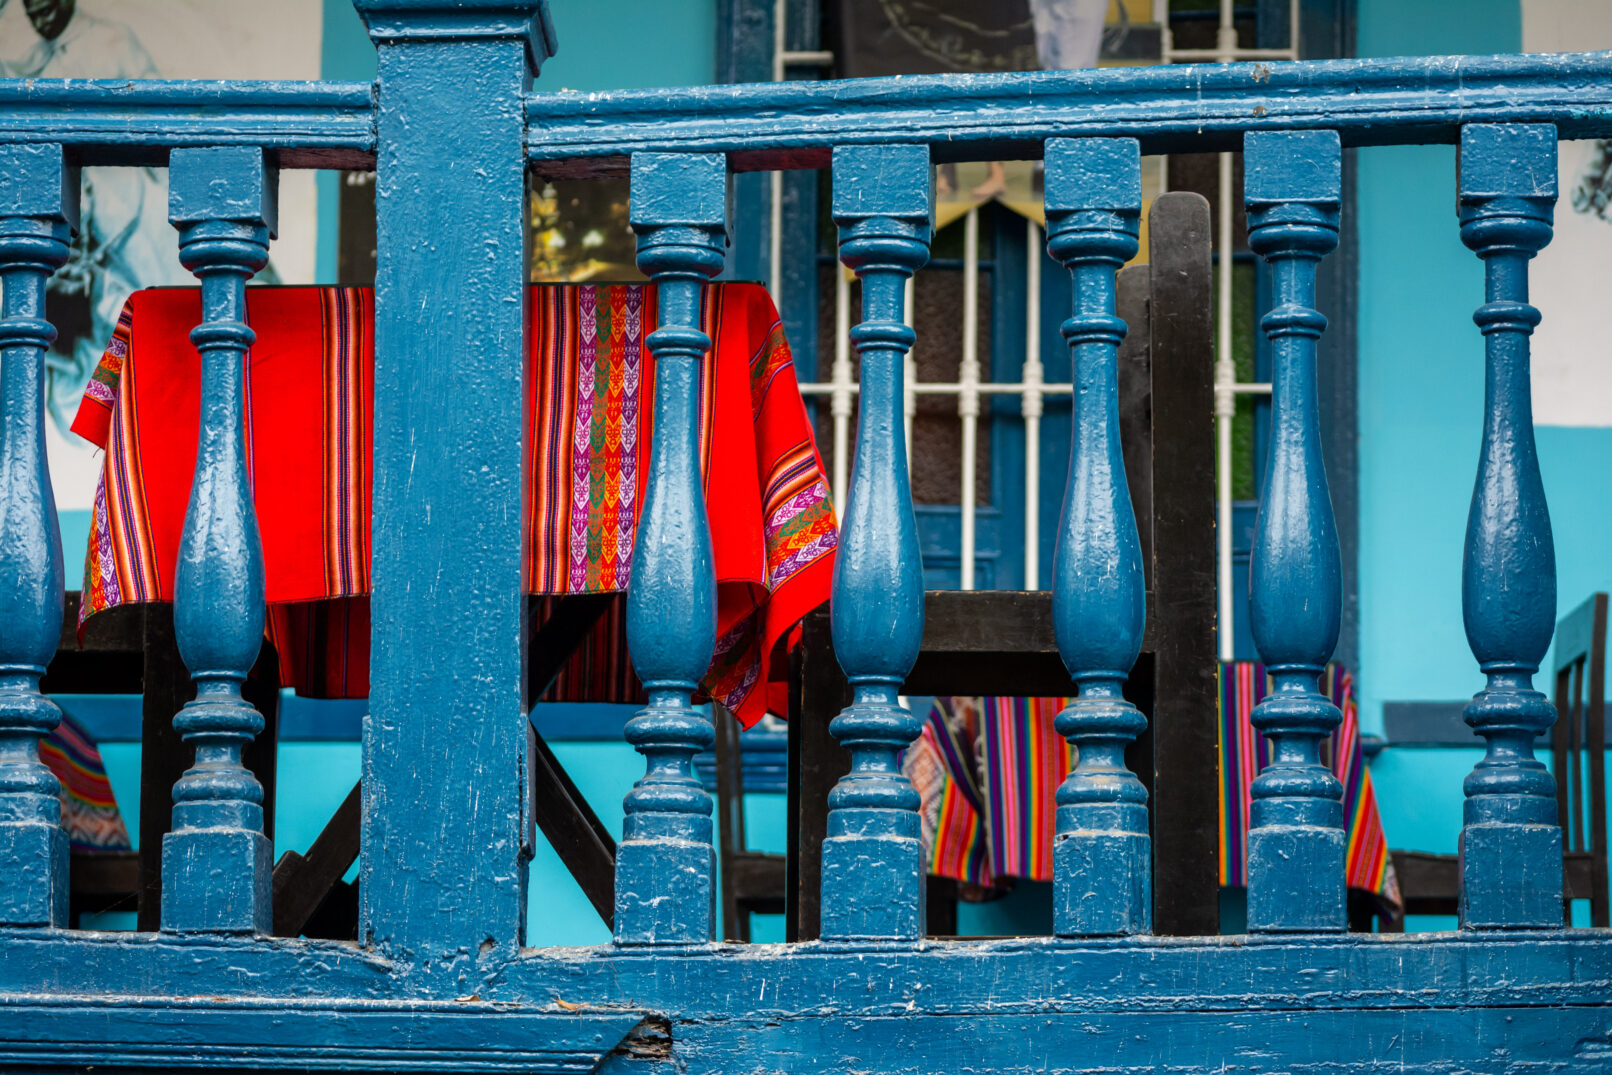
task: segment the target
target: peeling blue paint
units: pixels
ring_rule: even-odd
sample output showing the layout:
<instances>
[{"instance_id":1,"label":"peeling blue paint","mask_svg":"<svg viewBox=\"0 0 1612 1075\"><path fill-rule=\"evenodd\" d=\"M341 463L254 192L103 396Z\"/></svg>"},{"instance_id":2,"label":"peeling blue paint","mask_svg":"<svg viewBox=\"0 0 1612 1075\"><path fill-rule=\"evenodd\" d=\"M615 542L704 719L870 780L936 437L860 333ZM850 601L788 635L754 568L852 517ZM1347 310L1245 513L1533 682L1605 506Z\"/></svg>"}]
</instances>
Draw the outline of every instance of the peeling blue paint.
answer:
<instances>
[{"instance_id":1,"label":"peeling blue paint","mask_svg":"<svg viewBox=\"0 0 1612 1075\"><path fill-rule=\"evenodd\" d=\"M0 83L0 348L0 856L23 867L0 871L0 1063L27 1068L249 1067L341 1070L726 1071L1604 1071L1612 1054L1612 932L1559 930L1560 869L1529 744L1550 716L1527 692L1553 611L1548 532L1526 401L1526 256L1550 235L1544 163L1556 136L1612 136L1612 55L1410 60L945 78L602 94L531 94L529 82L557 40L538 0L358 0L379 47L376 84ZM901 431L902 283L928 259L931 160L980 155L1046 156L1050 252L1072 270L1071 344L1078 388L1074 461L1055 570L1059 647L1082 691L1059 723L1084 756L1060 795L1057 938L925 942L917 798L895 761L919 727L897 696L922 634L921 576ZM1470 711L1492 750L1469 783L1464 932L1400 937L1342 934L1336 789L1318 778L1317 741L1336 718L1312 686L1337 637L1337 566L1314 411L1314 266L1336 241L1341 146L1461 139L1461 235L1489 265L1487 426L1468 561L1468 634L1491 683ZM818 944L713 945L709 803L688 767L710 730L688 697L714 646L714 596L692 421L697 369L711 343L697 330L699 287L721 267L730 171L833 162L842 260L864 280L862 425L834 597L835 643L857 696L833 727L857 762L834 796ZM181 600L181 644L206 696L179 724L207 747L183 807L162 934L61 930L62 840L31 738L55 717L35 685L59 633L61 570L37 423L43 279L65 254L73 162L163 163L169 156L185 261L203 275L207 413ZM1249 937L1149 938L1143 801L1121 753L1141 723L1117 692L1139 645L1145 609L1113 414L1113 271L1135 248L1139 151L1232 148L1247 134L1251 244L1275 266L1276 431L1254 576L1256 637L1280 684L1260 718L1277 754L1259 786ZM261 824L237 750L256 726L231 689L261 631L261 583L239 463L240 292L269 238L274 167L368 163L378 166L372 703L365 722L361 941L345 943L262 937ZM527 170L631 171L641 264L660 287L658 426L628 619L651 703L626 734L648 757L645 778L626 799L615 943L595 948L521 949L530 845L523 680L524 198Z\"/></svg>"}]
</instances>

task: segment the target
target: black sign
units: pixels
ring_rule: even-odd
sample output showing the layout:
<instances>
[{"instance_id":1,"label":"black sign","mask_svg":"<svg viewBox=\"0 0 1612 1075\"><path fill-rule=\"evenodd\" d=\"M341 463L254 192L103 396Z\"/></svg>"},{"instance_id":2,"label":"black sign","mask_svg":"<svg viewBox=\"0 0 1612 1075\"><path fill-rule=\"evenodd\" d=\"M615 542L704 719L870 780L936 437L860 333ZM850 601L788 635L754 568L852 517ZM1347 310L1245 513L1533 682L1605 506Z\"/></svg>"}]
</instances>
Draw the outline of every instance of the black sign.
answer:
<instances>
[{"instance_id":1,"label":"black sign","mask_svg":"<svg viewBox=\"0 0 1612 1075\"><path fill-rule=\"evenodd\" d=\"M839 77L868 77L959 72L983 73L1039 70L1038 53L1030 0L838 0L839 32L838 71ZM1161 41L1157 25L1129 25L1120 4L1121 21L1106 26L1100 58L1132 62L1158 59Z\"/></svg>"}]
</instances>

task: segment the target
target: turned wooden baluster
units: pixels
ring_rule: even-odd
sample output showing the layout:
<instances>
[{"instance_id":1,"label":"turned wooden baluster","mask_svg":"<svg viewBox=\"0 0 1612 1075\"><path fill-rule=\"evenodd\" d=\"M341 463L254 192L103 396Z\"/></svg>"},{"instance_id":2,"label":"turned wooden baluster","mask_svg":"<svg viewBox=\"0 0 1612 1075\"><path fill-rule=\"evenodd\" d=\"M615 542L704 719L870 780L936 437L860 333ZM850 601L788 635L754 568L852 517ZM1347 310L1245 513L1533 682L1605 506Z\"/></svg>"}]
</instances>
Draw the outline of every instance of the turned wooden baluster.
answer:
<instances>
[{"instance_id":1,"label":"turned wooden baluster","mask_svg":"<svg viewBox=\"0 0 1612 1075\"><path fill-rule=\"evenodd\" d=\"M656 366L655 412L650 468L634 545L627 608L628 645L636 671L649 695L649 705L627 724L625 736L646 757L646 774L626 797L624 838L617 851L614 934L617 944L682 944L710 942L714 927L714 862L710 798L692 773L692 758L715 742L711 721L691 704L691 695L712 660L716 630L715 576L698 453L700 368L713 343L700 329L703 285L723 268L726 242L726 161L721 154L648 154L635 154L631 163L630 221L638 236L637 265L656 283L660 326L646 338Z\"/></svg>"},{"instance_id":2,"label":"turned wooden baluster","mask_svg":"<svg viewBox=\"0 0 1612 1075\"><path fill-rule=\"evenodd\" d=\"M1487 753L1466 779L1461 852L1460 919L1464 928L1552 928L1561 926L1563 882L1562 843L1552 776L1534 756L1533 740L1555 722L1555 708L1531 683L1553 635L1557 599L1553 538L1534 442L1530 386L1530 336L1541 315L1528 301L1528 261L1550 241L1557 188L1556 130L1551 124L1467 125L1460 136L1458 208L1462 241L1484 260L1487 301L1473 314L1486 342L1484 434L1467 527L1463 571L1463 613L1469 643L1488 681L1465 710L1464 718L1486 741Z\"/></svg>"},{"instance_id":3,"label":"turned wooden baluster","mask_svg":"<svg viewBox=\"0 0 1612 1075\"><path fill-rule=\"evenodd\" d=\"M922 564L910 492L904 439L903 362L916 336L903 317L905 283L927 260L933 217L933 191L928 149L921 146L840 147L833 152L832 214L839 228L841 261L862 280L863 319L850 333L861 360L859 413L854 464L833 579L831 621L835 653L853 689L853 702L832 721L830 731L850 751L852 767L830 793L828 826L821 866L821 936L826 940L920 938L925 924L925 886L917 793L899 768L898 754L918 736L922 725L897 699L903 680L917 658L923 622Z\"/></svg>"},{"instance_id":4,"label":"turned wooden baluster","mask_svg":"<svg viewBox=\"0 0 1612 1075\"><path fill-rule=\"evenodd\" d=\"M56 705L39 692L39 682L59 643L63 613L63 568L60 535L46 458L44 427L44 354L57 335L45 316L45 290L50 275L67 261L70 239L78 224L79 174L66 165L61 145L12 145L0 145L0 285L4 299L0 315L0 926L67 926L68 913L68 841L61 824L58 780L40 760L36 741L56 727L61 715Z\"/></svg>"},{"instance_id":5,"label":"turned wooden baluster","mask_svg":"<svg viewBox=\"0 0 1612 1075\"><path fill-rule=\"evenodd\" d=\"M1070 348L1075 387L1071 462L1055 548L1052 594L1055 638L1079 695L1057 716L1054 728L1079 750L1077 764L1058 789L1054 855L1054 929L1059 936L1138 934L1151 929L1151 858L1145 787L1124 765L1124 749L1146 727L1145 717L1121 693L1139 653L1145 625L1145 583L1138 532L1125 475L1119 433L1117 355L1128 326L1115 313L1117 270L1137 252L1141 199L1139 144L1133 139L1050 139L1045 146L1045 195L1048 252L1071 272L1073 312L1060 329Z\"/></svg>"},{"instance_id":6,"label":"turned wooden baluster","mask_svg":"<svg viewBox=\"0 0 1612 1075\"><path fill-rule=\"evenodd\" d=\"M246 466L243 415L245 355L256 334L246 325L245 282L267 263L269 241L276 227L275 196L277 173L260 148L175 149L170 156L170 220L180 232L180 262L201 280L202 321L189 335L200 356L201 412L194 481L181 539L175 583L174 626L177 645L198 693L175 717L174 726L195 749L195 763L174 786L173 830L163 843L161 923L165 931L267 933L271 931L270 845L263 833L263 788L241 761L242 748L263 728L263 717L242 697L241 688L262 647L265 611L262 553Z\"/></svg>"},{"instance_id":7,"label":"turned wooden baluster","mask_svg":"<svg viewBox=\"0 0 1612 1075\"><path fill-rule=\"evenodd\" d=\"M1338 539L1321 452L1316 373L1317 343L1327 319L1314 307L1319 260L1337 246L1341 196L1341 147L1335 131L1251 133L1244 142L1245 197L1251 249L1270 262L1274 305L1260 323L1271 344L1273 367L1272 428L1266 477L1259 506L1250 566L1250 624L1255 642L1273 682L1272 692L1255 708L1250 722L1269 738L1270 762L1253 782L1248 861L1248 924L1251 931L1340 931L1346 929L1345 850L1340 783L1321 759L1321 745L1342 720L1339 710L1319 689L1319 679L1338 641L1341 611L1341 565Z\"/></svg>"}]
</instances>

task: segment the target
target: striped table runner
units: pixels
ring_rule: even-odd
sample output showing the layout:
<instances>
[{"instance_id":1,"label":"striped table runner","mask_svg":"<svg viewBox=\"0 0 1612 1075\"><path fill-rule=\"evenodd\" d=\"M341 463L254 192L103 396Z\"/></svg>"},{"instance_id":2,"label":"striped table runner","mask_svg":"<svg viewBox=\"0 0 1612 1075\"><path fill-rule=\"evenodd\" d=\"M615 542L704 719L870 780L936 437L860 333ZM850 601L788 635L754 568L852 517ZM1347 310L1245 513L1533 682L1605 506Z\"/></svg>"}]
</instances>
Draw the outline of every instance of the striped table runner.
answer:
<instances>
[{"instance_id":1,"label":"striped table runner","mask_svg":"<svg viewBox=\"0 0 1612 1075\"><path fill-rule=\"evenodd\" d=\"M1067 699L1060 698L937 698L931 706L919 741L904 755L903 766L920 792L924 837L931 873L989 888L1005 877L1051 881L1056 789L1070 770L1070 749L1052 724ZM1269 686L1264 667L1251 661L1220 665L1220 884L1229 887L1246 887L1250 783L1267 759L1267 742L1252 728L1248 717ZM1344 717L1331 739L1328 762L1344 786L1344 809L1348 833L1347 884L1399 902L1369 771L1363 759L1352 677L1341 665L1328 667L1323 684Z\"/></svg>"},{"instance_id":2,"label":"striped table runner","mask_svg":"<svg viewBox=\"0 0 1612 1075\"><path fill-rule=\"evenodd\" d=\"M57 728L39 742L39 757L61 782L62 824L68 835L71 849L75 851L122 851L131 849L130 837L112 790L99 749L87 731L69 715L65 715Z\"/></svg>"}]
</instances>

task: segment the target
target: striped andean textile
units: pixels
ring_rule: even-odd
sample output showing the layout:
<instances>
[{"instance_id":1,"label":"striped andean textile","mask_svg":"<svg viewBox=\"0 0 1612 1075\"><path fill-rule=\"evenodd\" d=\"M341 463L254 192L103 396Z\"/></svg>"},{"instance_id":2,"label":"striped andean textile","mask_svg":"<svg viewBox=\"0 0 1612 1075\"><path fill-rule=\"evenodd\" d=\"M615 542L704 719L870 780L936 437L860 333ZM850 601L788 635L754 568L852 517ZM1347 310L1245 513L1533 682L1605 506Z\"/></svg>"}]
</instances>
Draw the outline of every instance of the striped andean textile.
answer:
<instances>
[{"instance_id":1,"label":"striped andean textile","mask_svg":"<svg viewBox=\"0 0 1612 1075\"><path fill-rule=\"evenodd\" d=\"M1268 761L1268 741L1251 726L1249 715L1270 688L1265 666L1256 662L1234 662L1220 666L1220 789L1221 885L1239 887L1247 885L1247 837L1250 823L1251 783ZM1376 893L1393 906L1400 904L1400 894L1390 860L1370 774L1361 749L1361 735L1351 673L1340 664L1330 664L1322 678L1323 689L1342 713L1342 722L1327 744L1325 758L1343 786L1343 810L1347 835L1346 876L1349 887Z\"/></svg>"},{"instance_id":2,"label":"striped andean textile","mask_svg":"<svg viewBox=\"0 0 1612 1075\"><path fill-rule=\"evenodd\" d=\"M1069 771L1071 751L1052 723L1067 699L1059 698L935 698L919 740L904 754L903 767L920 793L923 835L931 873L986 887L1008 877L1051 881L1056 789ZM1249 714L1268 688L1264 666L1249 661L1221 664L1220 751L1220 884L1231 887L1247 886L1246 851L1250 801L1249 783L1266 761L1268 745L1249 723ZM1397 904L1399 899L1368 770L1363 759L1351 675L1340 665L1331 665L1323 678L1331 698L1343 712L1343 722L1330 741L1329 761L1344 787L1344 808L1348 837L1347 883Z\"/></svg>"},{"instance_id":3,"label":"striped andean textile","mask_svg":"<svg viewBox=\"0 0 1612 1075\"><path fill-rule=\"evenodd\" d=\"M1067 698L939 697L934 700L918 742L903 754L903 768L921 795L921 825L930 872L989 888L1001 877L1050 880L1054 816L1053 793L1069 770L1070 748L1052 729L1052 721L1067 702Z\"/></svg>"},{"instance_id":4,"label":"striped andean textile","mask_svg":"<svg viewBox=\"0 0 1612 1075\"><path fill-rule=\"evenodd\" d=\"M246 313L258 336L249 353L246 389L247 453L264 553L270 632L279 652L282 681L313 697L367 696L373 348L370 288L249 288ZM706 288L701 327L714 341L714 362L703 363L700 443L718 584L718 651L701 687L750 725L767 711L786 712L786 650L801 616L828 598L837 533L828 489L775 308L759 284L721 284ZM534 286L529 302L527 590L542 596L625 591L651 444L656 366L643 341L656 322L656 291L643 285ZM130 297L72 428L106 450L87 554L82 618L119 603L171 600L180 534L192 480L199 408L199 359L187 336L200 317L199 292L190 288L144 290ZM639 701L644 697L626 655L621 600L615 603L545 697L550 700Z\"/></svg>"},{"instance_id":5,"label":"striped andean textile","mask_svg":"<svg viewBox=\"0 0 1612 1075\"><path fill-rule=\"evenodd\" d=\"M64 713L58 727L39 742L39 756L61 783L62 825L68 835L71 849L77 851L119 851L131 849L131 841L108 779L102 757L93 739L77 721Z\"/></svg>"}]
</instances>

